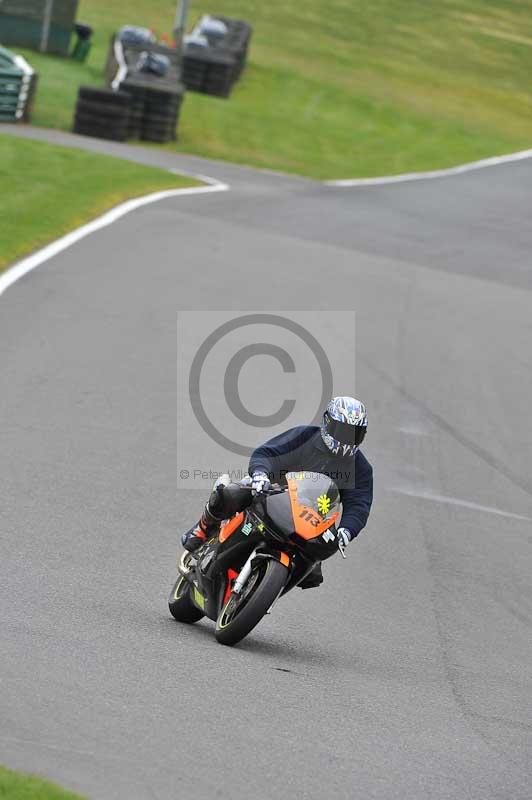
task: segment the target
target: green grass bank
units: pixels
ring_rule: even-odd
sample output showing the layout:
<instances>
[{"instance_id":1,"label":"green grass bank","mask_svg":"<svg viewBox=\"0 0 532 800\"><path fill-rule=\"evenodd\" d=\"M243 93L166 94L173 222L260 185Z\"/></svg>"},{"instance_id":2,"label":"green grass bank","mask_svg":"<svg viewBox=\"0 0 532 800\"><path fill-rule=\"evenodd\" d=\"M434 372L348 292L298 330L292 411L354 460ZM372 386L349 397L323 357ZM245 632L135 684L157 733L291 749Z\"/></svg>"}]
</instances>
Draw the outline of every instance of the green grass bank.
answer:
<instances>
[{"instance_id":1,"label":"green grass bank","mask_svg":"<svg viewBox=\"0 0 532 800\"><path fill-rule=\"evenodd\" d=\"M60 788L54 784L34 776L25 775L17 772L12 771L0 766L0 800L83 800L80 796Z\"/></svg>"},{"instance_id":2,"label":"green grass bank","mask_svg":"<svg viewBox=\"0 0 532 800\"><path fill-rule=\"evenodd\" d=\"M194 0L191 4L189 28L201 12L223 13L249 20L254 28L248 68L229 101L188 93L182 113L177 150L322 178L367 176L443 167L532 146L532 18L529 0L382 0L331 0L326 4L312 0L302 3L291 0L211 0L207 3ZM141 24L170 34L175 6L174 0L81 0L79 19L93 25L96 31L93 49L86 66L25 51L41 75L35 124L69 129L79 83L100 84L110 35L123 23Z\"/></svg>"},{"instance_id":3,"label":"green grass bank","mask_svg":"<svg viewBox=\"0 0 532 800\"><path fill-rule=\"evenodd\" d=\"M4 188L0 195L0 271L22 256L46 244L127 199L157 191L197 185L193 180L172 174L163 170L136 165L126 161L72 149L0 134L0 185Z\"/></svg>"}]
</instances>

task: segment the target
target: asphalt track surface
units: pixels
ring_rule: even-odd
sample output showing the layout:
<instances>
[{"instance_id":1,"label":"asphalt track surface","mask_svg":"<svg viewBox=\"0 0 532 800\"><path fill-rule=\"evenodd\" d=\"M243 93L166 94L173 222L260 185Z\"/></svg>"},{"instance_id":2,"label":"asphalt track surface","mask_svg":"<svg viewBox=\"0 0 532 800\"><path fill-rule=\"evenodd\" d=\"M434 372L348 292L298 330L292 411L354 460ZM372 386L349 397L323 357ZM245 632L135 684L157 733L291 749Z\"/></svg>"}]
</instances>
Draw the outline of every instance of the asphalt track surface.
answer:
<instances>
[{"instance_id":1,"label":"asphalt track surface","mask_svg":"<svg viewBox=\"0 0 532 800\"><path fill-rule=\"evenodd\" d=\"M231 184L231 192L173 199L140 209L75 245L11 287L0 300L1 426L2 476L0 594L0 763L43 774L95 798L322 798L529 800L532 796L532 501L530 404L532 397L532 160L453 177L380 187L338 189L299 179L164 153L71 139L81 146L110 150L136 160L200 171ZM175 492L175 310L245 309L325 309L357 312L357 388L372 412L366 453L376 468L375 503L368 528L349 549L349 560L333 559L326 566L326 582L318 591L292 592L238 649L217 646L209 623L181 627L166 614L166 597L174 575L176 527L197 517L202 493L182 490Z\"/></svg>"}]
</instances>

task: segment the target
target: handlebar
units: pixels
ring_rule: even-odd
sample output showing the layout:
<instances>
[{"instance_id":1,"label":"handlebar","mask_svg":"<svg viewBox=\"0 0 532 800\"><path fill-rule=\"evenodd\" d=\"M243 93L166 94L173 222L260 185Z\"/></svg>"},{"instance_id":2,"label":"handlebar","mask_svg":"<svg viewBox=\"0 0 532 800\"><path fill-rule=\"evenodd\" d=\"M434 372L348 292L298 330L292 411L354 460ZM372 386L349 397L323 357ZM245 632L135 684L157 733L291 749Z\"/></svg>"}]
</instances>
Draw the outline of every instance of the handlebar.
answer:
<instances>
[{"instance_id":1,"label":"handlebar","mask_svg":"<svg viewBox=\"0 0 532 800\"><path fill-rule=\"evenodd\" d=\"M256 492L251 485L241 487L255 493L255 497L262 494L268 496L283 493L287 491L287 487L279 484L271 484L269 488L261 491L262 492Z\"/></svg>"}]
</instances>

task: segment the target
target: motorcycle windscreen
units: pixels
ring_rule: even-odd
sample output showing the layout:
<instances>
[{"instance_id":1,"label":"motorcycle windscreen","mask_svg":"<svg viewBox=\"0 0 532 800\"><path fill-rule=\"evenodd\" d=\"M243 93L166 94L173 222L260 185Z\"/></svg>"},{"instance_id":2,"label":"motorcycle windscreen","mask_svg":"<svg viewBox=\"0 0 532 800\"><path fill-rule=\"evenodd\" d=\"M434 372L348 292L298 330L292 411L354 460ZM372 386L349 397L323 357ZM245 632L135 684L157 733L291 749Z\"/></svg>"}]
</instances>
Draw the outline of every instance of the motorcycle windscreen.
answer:
<instances>
[{"instance_id":1,"label":"motorcycle windscreen","mask_svg":"<svg viewBox=\"0 0 532 800\"><path fill-rule=\"evenodd\" d=\"M287 492L280 494L276 494L266 497L263 501L264 515L264 519L267 525L275 532L285 538L288 538L293 532L293 523L290 499Z\"/></svg>"},{"instance_id":2,"label":"motorcycle windscreen","mask_svg":"<svg viewBox=\"0 0 532 800\"><path fill-rule=\"evenodd\" d=\"M335 523L339 516L340 496L336 484L327 476L319 473L307 472L289 472L286 477L295 532L304 539L312 539L322 534Z\"/></svg>"}]
</instances>

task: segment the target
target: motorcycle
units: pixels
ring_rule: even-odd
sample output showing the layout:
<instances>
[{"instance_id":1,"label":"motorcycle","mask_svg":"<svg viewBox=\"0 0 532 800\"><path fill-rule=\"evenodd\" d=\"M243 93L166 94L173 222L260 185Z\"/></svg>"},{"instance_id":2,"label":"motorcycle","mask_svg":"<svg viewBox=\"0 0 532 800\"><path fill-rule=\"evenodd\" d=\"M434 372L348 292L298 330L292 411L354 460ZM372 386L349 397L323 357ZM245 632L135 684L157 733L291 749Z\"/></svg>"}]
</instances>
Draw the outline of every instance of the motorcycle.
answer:
<instances>
[{"instance_id":1,"label":"motorcycle","mask_svg":"<svg viewBox=\"0 0 532 800\"><path fill-rule=\"evenodd\" d=\"M195 623L205 616L216 622L215 637L222 644L233 645L241 641L270 612L277 599L301 583L317 564L340 551L345 559L342 540L337 537L336 523L340 514L340 496L336 485L326 474L290 472L286 477L287 486L275 485L265 492L253 495L249 507L222 523L219 533L208 540L194 553L184 551L178 567L179 573L169 597L169 611L175 619L184 623Z\"/></svg>"}]
</instances>

